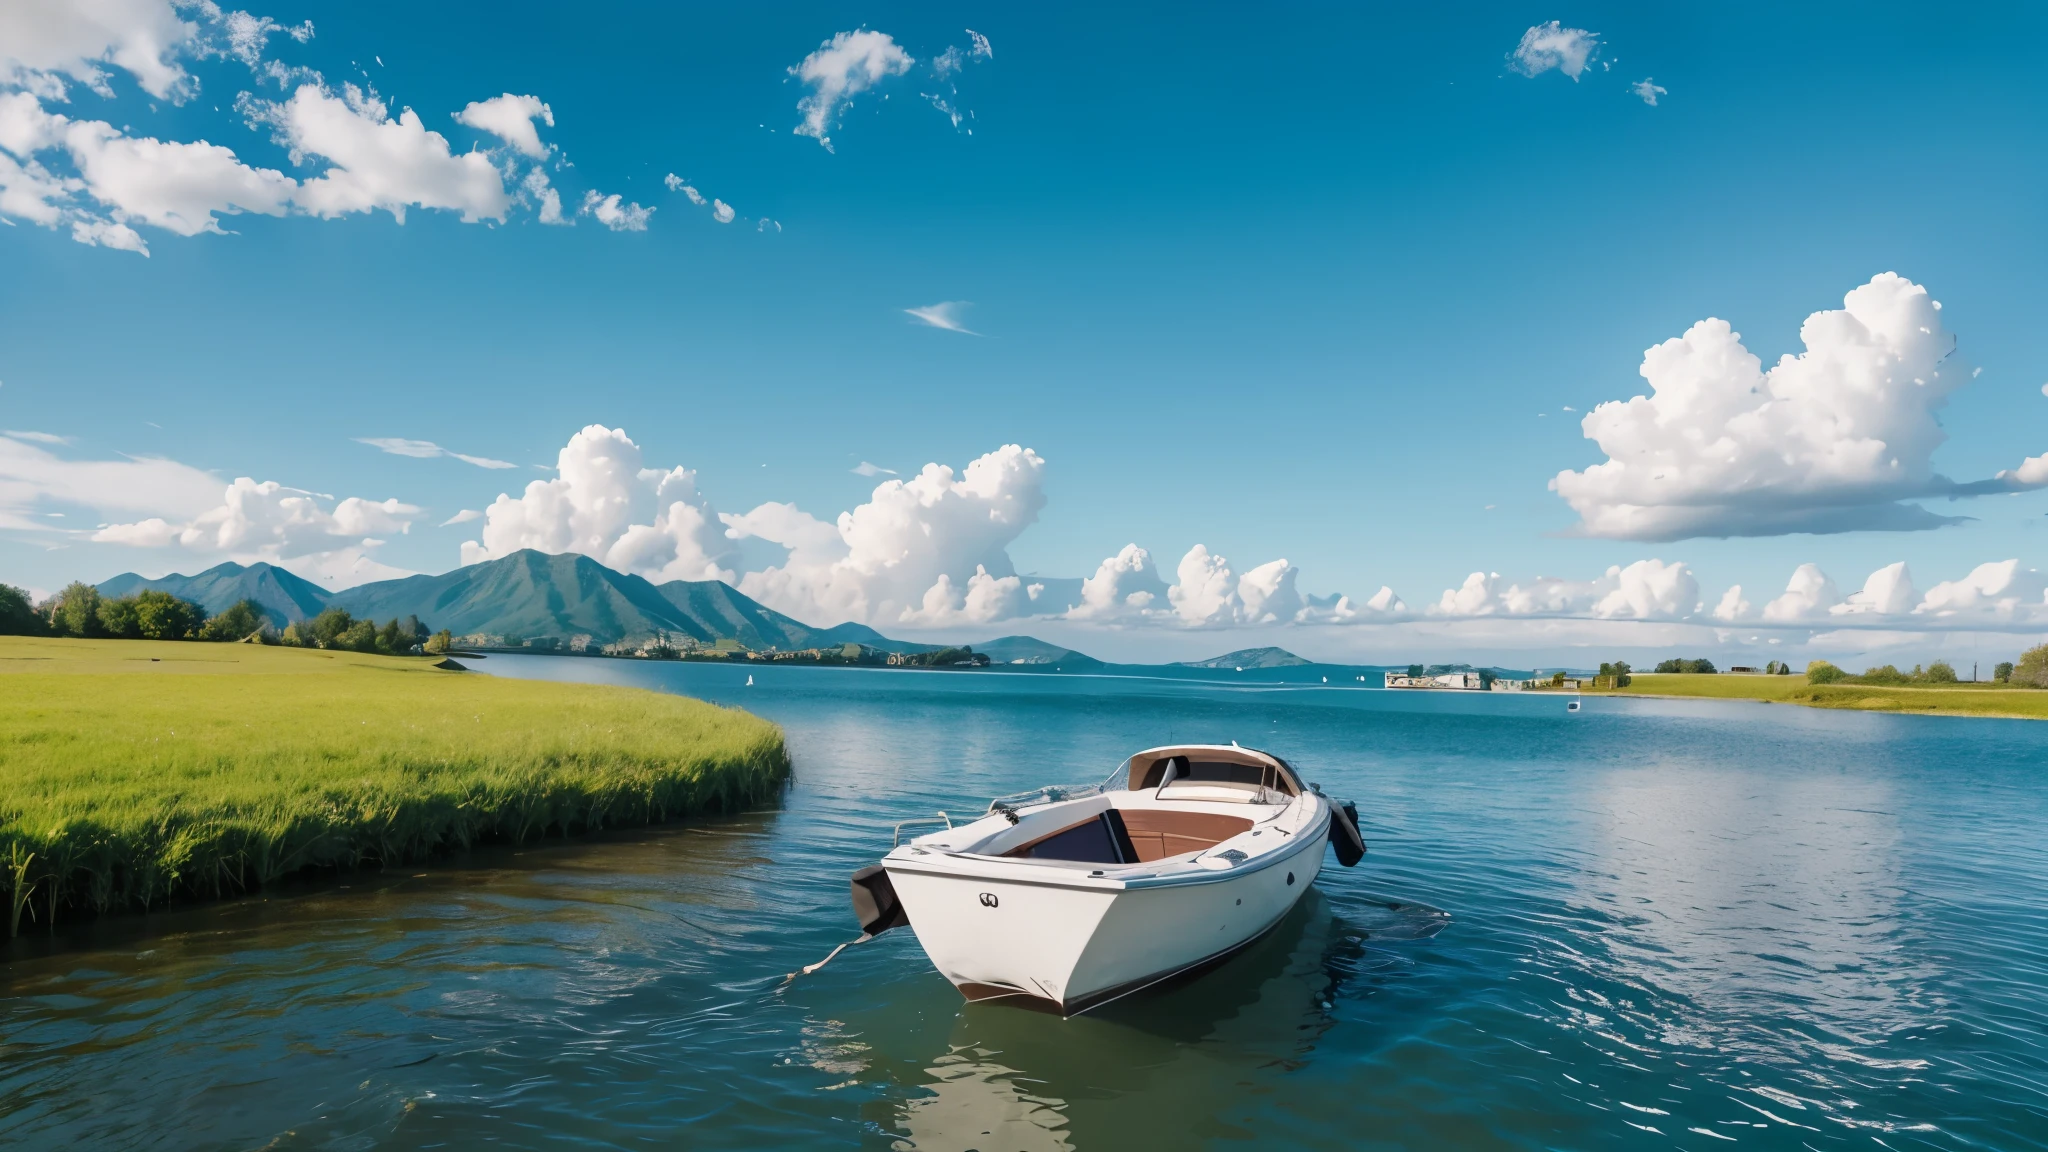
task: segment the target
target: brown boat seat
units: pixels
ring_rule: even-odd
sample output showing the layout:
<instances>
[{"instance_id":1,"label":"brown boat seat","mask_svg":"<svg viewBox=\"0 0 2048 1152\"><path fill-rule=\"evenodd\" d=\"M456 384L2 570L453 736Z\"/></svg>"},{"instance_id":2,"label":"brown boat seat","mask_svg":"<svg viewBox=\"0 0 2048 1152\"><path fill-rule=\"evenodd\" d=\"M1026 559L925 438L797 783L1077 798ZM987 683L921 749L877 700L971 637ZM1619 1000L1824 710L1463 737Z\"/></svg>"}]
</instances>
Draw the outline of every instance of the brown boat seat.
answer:
<instances>
[{"instance_id":1,"label":"brown boat seat","mask_svg":"<svg viewBox=\"0 0 2048 1152\"><path fill-rule=\"evenodd\" d=\"M1145 809L1121 809L1120 813L1139 861L1148 862L1205 849L1250 829L1254 824L1250 819L1232 816L1188 811Z\"/></svg>"},{"instance_id":2,"label":"brown boat seat","mask_svg":"<svg viewBox=\"0 0 2048 1152\"><path fill-rule=\"evenodd\" d=\"M1007 857L1107 863L1148 862L1202 850L1250 829L1254 823L1247 818L1187 811L1140 809L1112 809L1029 841L1003 853Z\"/></svg>"}]
</instances>

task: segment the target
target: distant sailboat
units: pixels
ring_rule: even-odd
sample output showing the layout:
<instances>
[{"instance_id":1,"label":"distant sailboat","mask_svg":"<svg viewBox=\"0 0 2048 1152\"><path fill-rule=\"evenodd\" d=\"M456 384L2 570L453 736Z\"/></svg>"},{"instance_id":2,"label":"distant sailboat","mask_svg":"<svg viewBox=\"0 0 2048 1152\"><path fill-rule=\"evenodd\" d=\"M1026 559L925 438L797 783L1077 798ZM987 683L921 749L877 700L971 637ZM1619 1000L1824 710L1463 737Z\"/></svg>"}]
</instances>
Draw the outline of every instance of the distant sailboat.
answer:
<instances>
[{"instance_id":1,"label":"distant sailboat","mask_svg":"<svg viewBox=\"0 0 2048 1152\"><path fill-rule=\"evenodd\" d=\"M754 686L755 681L753 677L750 673L746 681L746 686Z\"/></svg>"}]
</instances>

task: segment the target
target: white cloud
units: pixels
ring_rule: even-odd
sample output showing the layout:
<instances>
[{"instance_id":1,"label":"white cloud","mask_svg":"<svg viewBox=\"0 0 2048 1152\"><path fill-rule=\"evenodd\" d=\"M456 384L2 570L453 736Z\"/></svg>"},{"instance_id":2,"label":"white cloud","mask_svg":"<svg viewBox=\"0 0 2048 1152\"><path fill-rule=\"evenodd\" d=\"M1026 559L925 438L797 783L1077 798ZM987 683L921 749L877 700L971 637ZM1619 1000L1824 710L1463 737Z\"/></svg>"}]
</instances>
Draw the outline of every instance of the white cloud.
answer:
<instances>
[{"instance_id":1,"label":"white cloud","mask_svg":"<svg viewBox=\"0 0 2048 1152\"><path fill-rule=\"evenodd\" d=\"M1282 558L1251 569L1240 578L1237 588L1239 622L1254 625L1292 623L1305 605L1295 586L1298 569Z\"/></svg>"},{"instance_id":2,"label":"white cloud","mask_svg":"<svg viewBox=\"0 0 2048 1152\"><path fill-rule=\"evenodd\" d=\"M620 194L603 195L593 190L587 192L580 214L593 216L599 223L614 231L645 231L654 209L633 203L623 203Z\"/></svg>"},{"instance_id":3,"label":"white cloud","mask_svg":"<svg viewBox=\"0 0 2048 1152\"><path fill-rule=\"evenodd\" d=\"M508 93L483 101L471 103L453 117L461 124L495 135L520 154L535 159L545 159L550 148L540 140L534 121L539 119L551 128L555 125L551 108L535 96Z\"/></svg>"},{"instance_id":4,"label":"white cloud","mask_svg":"<svg viewBox=\"0 0 2048 1152\"><path fill-rule=\"evenodd\" d=\"M113 94L102 63L128 71L146 92L159 99L181 100L193 87L190 76L175 57L197 37L198 26L181 20L168 0L10 0L0 6L0 83L14 84L53 98L61 98L61 81L53 92L50 81L57 74L66 75L104 95Z\"/></svg>"},{"instance_id":5,"label":"white cloud","mask_svg":"<svg viewBox=\"0 0 2048 1152\"><path fill-rule=\"evenodd\" d=\"M1699 585L1688 567L1679 562L1666 563L1654 558L1609 568L1598 580L1575 581L1539 576L1525 585L1518 583L1502 587L1499 573L1473 572L1459 588L1445 590L1430 611L1436 615L1455 617L1507 616L1580 617L1607 620L1680 620L1694 615L1698 608Z\"/></svg>"},{"instance_id":6,"label":"white cloud","mask_svg":"<svg viewBox=\"0 0 2048 1152\"><path fill-rule=\"evenodd\" d=\"M643 467L641 450L624 432L593 424L579 431L558 454L557 479L532 481L519 497L503 494L487 509L480 539L462 544L462 563L477 563L529 548L556 554L573 552L587 555L615 569L657 580L732 580L733 551L710 506L697 492L694 472L680 467L666 471Z\"/></svg>"},{"instance_id":7,"label":"white cloud","mask_svg":"<svg viewBox=\"0 0 2048 1152\"><path fill-rule=\"evenodd\" d=\"M863 460L859 465L850 470L853 474L865 477L873 477L877 475L885 474L893 476L898 474L895 470L884 468Z\"/></svg>"},{"instance_id":8,"label":"white cloud","mask_svg":"<svg viewBox=\"0 0 2048 1152\"><path fill-rule=\"evenodd\" d=\"M1862 588L1828 609L1832 615L1899 615L1912 611L1917 601L1917 594L1909 571L1905 562L1898 562L1880 569L1870 575Z\"/></svg>"},{"instance_id":9,"label":"white cloud","mask_svg":"<svg viewBox=\"0 0 2048 1152\"><path fill-rule=\"evenodd\" d=\"M733 208L721 200L713 200L713 218L720 223L729 223L735 218L735 212Z\"/></svg>"},{"instance_id":10,"label":"white cloud","mask_svg":"<svg viewBox=\"0 0 2048 1152\"><path fill-rule=\"evenodd\" d=\"M693 205L702 207L708 203L706 197L697 189L682 178L671 172L664 177L664 184L672 191L682 191Z\"/></svg>"},{"instance_id":11,"label":"white cloud","mask_svg":"<svg viewBox=\"0 0 2048 1152\"><path fill-rule=\"evenodd\" d=\"M462 509L445 521L441 522L440 527L444 527L471 522L477 520L483 519L485 514L481 510L471 509Z\"/></svg>"},{"instance_id":12,"label":"white cloud","mask_svg":"<svg viewBox=\"0 0 2048 1152\"><path fill-rule=\"evenodd\" d=\"M522 182L521 188L538 206L537 220L544 225L560 225L573 226L573 220L564 217L559 191L551 186L548 177L540 167L536 166L530 170Z\"/></svg>"},{"instance_id":13,"label":"white cloud","mask_svg":"<svg viewBox=\"0 0 2048 1152\"><path fill-rule=\"evenodd\" d=\"M1962 579L1935 584L1914 611L1915 615L1948 623L1970 617L2017 621L2038 620L2048 591L2048 583L2038 571L2021 568L2017 558L1979 565Z\"/></svg>"},{"instance_id":14,"label":"white cloud","mask_svg":"<svg viewBox=\"0 0 2048 1152\"><path fill-rule=\"evenodd\" d=\"M182 143L126 135L103 120L77 120L47 112L30 92L0 93L0 146L15 157L0 164L0 212L51 227L69 223L78 241L146 252L146 247L130 225L139 222L186 236L221 231L215 214L250 212L282 216L299 186L293 179L275 171L245 166L230 149L204 142ZM74 177L54 176L34 158L38 152L61 151L78 174ZM109 214L103 218L85 205L82 197L95 201Z\"/></svg>"},{"instance_id":15,"label":"white cloud","mask_svg":"<svg viewBox=\"0 0 2048 1152\"><path fill-rule=\"evenodd\" d=\"M309 155L329 162L327 172L302 182L294 201L312 215L331 218L356 212L387 211L401 224L409 207L457 211L465 222L504 219L512 201L501 174L484 152L452 153L447 138L426 128L417 113L406 107L394 118L377 94L346 84L340 96L308 83L279 105L245 98L238 104L251 121L272 125L298 165Z\"/></svg>"},{"instance_id":16,"label":"white cloud","mask_svg":"<svg viewBox=\"0 0 2048 1152\"><path fill-rule=\"evenodd\" d=\"M193 551L226 555L246 562L258 559L288 565L333 587L409 573L375 561L369 554L383 542L374 537L407 531L424 509L392 499L377 502L351 496L326 509L320 496L271 482L259 483L242 476L227 487L215 506L181 523L159 517L107 525L90 535L94 542L149 548L179 547Z\"/></svg>"},{"instance_id":17,"label":"white cloud","mask_svg":"<svg viewBox=\"0 0 2048 1152\"><path fill-rule=\"evenodd\" d=\"M281 31L298 43L307 43L313 38L314 28L310 20L295 26L280 25L270 17L258 17L244 11L229 11L219 16L219 23L227 38L225 53L260 72L270 36Z\"/></svg>"},{"instance_id":18,"label":"white cloud","mask_svg":"<svg viewBox=\"0 0 2048 1152\"><path fill-rule=\"evenodd\" d=\"M1630 86L1630 91L1639 98L1647 105L1654 107L1658 105L1660 97L1668 94L1668 89L1654 84L1652 79L1647 77Z\"/></svg>"},{"instance_id":19,"label":"white cloud","mask_svg":"<svg viewBox=\"0 0 2048 1152\"><path fill-rule=\"evenodd\" d=\"M1590 61L1597 57L1600 46L1598 34L1581 29L1563 27L1559 21L1553 21L1529 28L1508 58L1510 68L1531 78L1553 69L1558 70L1576 82Z\"/></svg>"},{"instance_id":20,"label":"white cloud","mask_svg":"<svg viewBox=\"0 0 2048 1152\"><path fill-rule=\"evenodd\" d=\"M971 55L976 58L987 59L992 59L993 54L991 44L988 37L972 29L964 29L971 40L972 48Z\"/></svg>"},{"instance_id":21,"label":"white cloud","mask_svg":"<svg viewBox=\"0 0 2048 1152\"><path fill-rule=\"evenodd\" d=\"M1117 555L1104 560L1093 575L1083 580L1079 602L1067 608L1064 614L1067 619L1105 623L1147 618L1164 613L1163 602L1170 590L1158 576L1150 553L1136 544L1127 544Z\"/></svg>"},{"instance_id":22,"label":"white cloud","mask_svg":"<svg viewBox=\"0 0 2048 1152\"><path fill-rule=\"evenodd\" d=\"M1030 592L1022 580L1008 584L1015 575L1006 547L1035 520L1043 504L1043 460L1027 448L1009 444L972 462L960 473L934 462L910 480L888 480L874 489L869 501L827 523L786 504L764 505L743 516L721 516L734 538L755 537L790 549L785 563L745 575L740 591L799 618L815 621L857 620L875 624L928 624L952 612L1018 611Z\"/></svg>"},{"instance_id":23,"label":"white cloud","mask_svg":"<svg viewBox=\"0 0 2048 1152\"><path fill-rule=\"evenodd\" d=\"M430 441L395 438L355 438L357 442L372 446L387 454L416 458L433 458L444 457L456 459L484 469L510 469L517 466L513 463L455 452Z\"/></svg>"},{"instance_id":24,"label":"white cloud","mask_svg":"<svg viewBox=\"0 0 2048 1152\"><path fill-rule=\"evenodd\" d=\"M1836 584L1816 564L1808 563L1799 566L1789 581L1785 592L1768 603L1763 610L1763 620L1774 623L1791 623L1826 618L1834 607L1842 602Z\"/></svg>"},{"instance_id":25,"label":"white cloud","mask_svg":"<svg viewBox=\"0 0 2048 1152\"><path fill-rule=\"evenodd\" d=\"M1725 592L1712 613L1714 619L1726 622L1737 622L1748 618L1752 608L1751 602L1744 598L1742 586L1738 584L1732 586Z\"/></svg>"},{"instance_id":26,"label":"white cloud","mask_svg":"<svg viewBox=\"0 0 2048 1152\"><path fill-rule=\"evenodd\" d=\"M1238 605L1235 593L1235 582L1226 557L1211 554L1206 546L1197 544L1185 554L1176 569L1176 582L1169 590L1169 601L1182 623L1191 626L1212 626L1234 622Z\"/></svg>"},{"instance_id":27,"label":"white cloud","mask_svg":"<svg viewBox=\"0 0 2048 1152\"><path fill-rule=\"evenodd\" d=\"M6 430L3 434L8 437L29 442L57 445L70 444L73 438L39 431Z\"/></svg>"},{"instance_id":28,"label":"white cloud","mask_svg":"<svg viewBox=\"0 0 2048 1152\"><path fill-rule=\"evenodd\" d=\"M965 301L949 301L927 306L904 309L905 313L925 325L944 330L973 335L981 335L965 327L962 314L972 303Z\"/></svg>"},{"instance_id":29,"label":"white cloud","mask_svg":"<svg viewBox=\"0 0 2048 1152\"><path fill-rule=\"evenodd\" d=\"M1583 471L1563 471L1550 484L1581 517L1581 534L1642 540L1930 528L1954 522L1907 499L1981 494L2048 484L2048 459L1989 480L1960 485L1933 471L1932 452L1946 439L1936 415L1971 373L1952 353L1954 341L1941 325L1940 306L1919 286L1888 272L1847 294L1842 310L1814 312L1800 329L1807 350L1764 371L1727 322L1711 318L1646 352L1640 373L1651 385L1651 396L1603 403L1583 418L1581 427L1609 458Z\"/></svg>"},{"instance_id":30,"label":"white cloud","mask_svg":"<svg viewBox=\"0 0 2048 1152\"><path fill-rule=\"evenodd\" d=\"M890 76L905 74L915 62L887 33L864 30L839 33L790 69L790 73L812 89L798 104L803 121L794 129L796 134L816 138L828 151L834 150L828 131L851 103L852 98Z\"/></svg>"},{"instance_id":31,"label":"white cloud","mask_svg":"<svg viewBox=\"0 0 2048 1152\"><path fill-rule=\"evenodd\" d=\"M194 516L217 502L222 481L210 473L164 458L132 457L116 460L70 460L12 434L0 438L0 527L48 529L31 519L57 505L86 507L110 516Z\"/></svg>"}]
</instances>

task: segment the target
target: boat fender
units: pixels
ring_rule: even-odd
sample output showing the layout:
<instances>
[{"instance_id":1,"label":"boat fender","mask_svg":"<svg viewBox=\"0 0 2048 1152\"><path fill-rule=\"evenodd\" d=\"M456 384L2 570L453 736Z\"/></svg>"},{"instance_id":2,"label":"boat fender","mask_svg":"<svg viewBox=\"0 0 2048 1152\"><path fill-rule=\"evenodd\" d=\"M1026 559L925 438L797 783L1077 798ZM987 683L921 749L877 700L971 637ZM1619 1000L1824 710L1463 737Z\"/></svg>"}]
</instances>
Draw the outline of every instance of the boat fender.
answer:
<instances>
[{"instance_id":1,"label":"boat fender","mask_svg":"<svg viewBox=\"0 0 2048 1152\"><path fill-rule=\"evenodd\" d=\"M1346 867L1355 866L1366 853L1367 849L1359 828L1355 803L1347 800L1333 802L1329 838L1339 863Z\"/></svg>"},{"instance_id":2,"label":"boat fender","mask_svg":"<svg viewBox=\"0 0 2048 1152\"><path fill-rule=\"evenodd\" d=\"M866 936L876 936L894 927L908 926L909 919L895 892L886 870L880 865L872 865L855 872L851 878L851 899L856 918Z\"/></svg>"}]
</instances>

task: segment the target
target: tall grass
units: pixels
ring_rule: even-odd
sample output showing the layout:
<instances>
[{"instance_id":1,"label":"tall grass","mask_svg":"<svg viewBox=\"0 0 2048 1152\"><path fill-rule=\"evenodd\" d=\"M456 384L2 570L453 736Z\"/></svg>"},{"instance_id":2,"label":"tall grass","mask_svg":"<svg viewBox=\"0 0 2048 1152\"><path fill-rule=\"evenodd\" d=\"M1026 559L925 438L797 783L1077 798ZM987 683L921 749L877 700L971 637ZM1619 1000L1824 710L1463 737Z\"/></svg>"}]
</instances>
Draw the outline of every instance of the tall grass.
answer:
<instances>
[{"instance_id":1,"label":"tall grass","mask_svg":"<svg viewBox=\"0 0 2048 1152\"><path fill-rule=\"evenodd\" d=\"M57 918L234 894L300 871L414 862L487 841L512 841L740 809L776 797L791 769L779 728L744 712L640 690L513 680L433 669L427 661L256 646L0 638L0 891L10 935Z\"/></svg>"}]
</instances>

